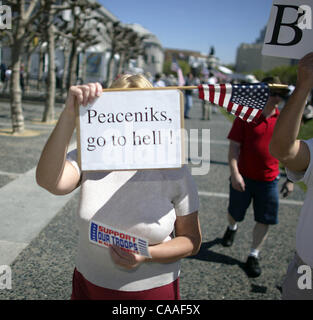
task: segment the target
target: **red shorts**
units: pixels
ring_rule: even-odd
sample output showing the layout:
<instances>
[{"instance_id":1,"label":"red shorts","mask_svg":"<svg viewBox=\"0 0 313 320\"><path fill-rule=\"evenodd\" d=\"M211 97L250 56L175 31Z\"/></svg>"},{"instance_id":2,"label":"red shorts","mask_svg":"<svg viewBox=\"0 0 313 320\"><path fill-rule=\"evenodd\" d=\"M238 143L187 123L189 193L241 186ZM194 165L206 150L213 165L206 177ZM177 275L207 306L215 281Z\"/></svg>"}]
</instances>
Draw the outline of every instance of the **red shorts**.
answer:
<instances>
[{"instance_id":1,"label":"red shorts","mask_svg":"<svg viewBox=\"0 0 313 320\"><path fill-rule=\"evenodd\" d=\"M97 286L93 284L84 278L82 274L75 268L73 276L71 300L180 300L179 287L179 281L178 277L174 282L160 287L139 291L124 291L108 289Z\"/></svg>"}]
</instances>

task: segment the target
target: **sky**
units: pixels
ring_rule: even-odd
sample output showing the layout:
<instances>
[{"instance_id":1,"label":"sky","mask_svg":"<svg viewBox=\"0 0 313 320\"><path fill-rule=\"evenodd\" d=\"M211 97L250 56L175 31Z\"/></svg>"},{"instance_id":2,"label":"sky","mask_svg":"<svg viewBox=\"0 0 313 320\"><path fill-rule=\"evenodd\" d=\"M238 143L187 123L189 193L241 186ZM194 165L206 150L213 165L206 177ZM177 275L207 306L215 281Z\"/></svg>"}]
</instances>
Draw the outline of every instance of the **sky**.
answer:
<instances>
[{"instance_id":1,"label":"sky","mask_svg":"<svg viewBox=\"0 0 313 320\"><path fill-rule=\"evenodd\" d=\"M237 47L242 43L253 43L259 36L261 30L268 22L272 5L272 0L132 0L98 0L101 4L118 18L123 23L137 23L141 25L157 36L164 48L194 50L208 55L211 46L215 47L215 55L225 64L235 63Z\"/></svg>"}]
</instances>

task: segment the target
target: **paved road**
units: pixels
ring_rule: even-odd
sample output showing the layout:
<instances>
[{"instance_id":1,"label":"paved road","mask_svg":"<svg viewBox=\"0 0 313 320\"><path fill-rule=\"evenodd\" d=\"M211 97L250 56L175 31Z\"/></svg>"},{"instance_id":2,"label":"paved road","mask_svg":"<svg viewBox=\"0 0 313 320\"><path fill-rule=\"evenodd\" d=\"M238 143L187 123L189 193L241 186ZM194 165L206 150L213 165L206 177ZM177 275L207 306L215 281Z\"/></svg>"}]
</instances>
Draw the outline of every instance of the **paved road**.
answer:
<instances>
[{"instance_id":1,"label":"paved road","mask_svg":"<svg viewBox=\"0 0 313 320\"><path fill-rule=\"evenodd\" d=\"M52 125L43 125L33 121L41 117L43 106L24 104L24 110L27 129L38 135L27 137L13 137L2 135L4 129L10 128L10 113L8 103L0 102L0 254L0 265L10 264L12 271L12 289L0 289L0 299L69 299L71 292L71 283L76 251L76 244L78 236L76 226L76 211L78 203L78 193L65 197L56 197L41 189L36 185L34 177L35 167L45 142L52 129ZM191 113L191 119L186 121L186 128L191 129L199 129L199 138L204 129L210 129L210 137L206 136L198 144L195 136L190 136L190 166L193 171L202 155L202 146L204 157L202 166L209 166L208 174L194 176L198 186L200 198L200 218L203 240L199 255L182 260L181 285L181 299L199 300L222 299L280 299L280 287L289 262L293 255L295 243L295 232L298 216L304 196L303 192L296 186L295 192L287 201L282 200L280 204L279 225L272 227L261 254L262 275L256 279L248 279L242 267L250 248L252 228L254 224L252 210L249 209L246 220L240 224L235 243L231 248L221 247L220 240L226 228L226 211L228 200L228 185L229 171L227 163L228 142L226 137L231 125L221 113L213 114L210 121L201 121L201 104L196 100ZM204 151L210 149L210 156ZM57 114L62 109L57 106Z\"/></svg>"}]
</instances>

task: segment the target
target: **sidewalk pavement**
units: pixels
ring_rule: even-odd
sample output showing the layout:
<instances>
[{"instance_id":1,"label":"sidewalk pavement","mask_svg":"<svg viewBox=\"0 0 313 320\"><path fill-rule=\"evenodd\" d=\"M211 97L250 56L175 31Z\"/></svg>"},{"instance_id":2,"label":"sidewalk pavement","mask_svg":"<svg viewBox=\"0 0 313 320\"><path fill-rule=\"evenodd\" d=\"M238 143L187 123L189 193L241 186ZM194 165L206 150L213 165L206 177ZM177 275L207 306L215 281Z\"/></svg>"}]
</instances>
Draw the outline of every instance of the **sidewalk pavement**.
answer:
<instances>
[{"instance_id":1,"label":"sidewalk pavement","mask_svg":"<svg viewBox=\"0 0 313 320\"><path fill-rule=\"evenodd\" d=\"M0 154L1 158L0 171L0 215L1 219L0 230L0 265L10 265L16 258L30 243L68 201L74 194L61 197L52 195L38 186L35 180L35 175L36 165L39 159L40 153L49 134L53 127L50 125L38 124L38 118L40 118L43 107L39 105L27 104L23 104L24 110L26 131L31 129L31 136L17 137L2 134L11 127L9 116L9 104L2 101L0 104Z\"/></svg>"}]
</instances>

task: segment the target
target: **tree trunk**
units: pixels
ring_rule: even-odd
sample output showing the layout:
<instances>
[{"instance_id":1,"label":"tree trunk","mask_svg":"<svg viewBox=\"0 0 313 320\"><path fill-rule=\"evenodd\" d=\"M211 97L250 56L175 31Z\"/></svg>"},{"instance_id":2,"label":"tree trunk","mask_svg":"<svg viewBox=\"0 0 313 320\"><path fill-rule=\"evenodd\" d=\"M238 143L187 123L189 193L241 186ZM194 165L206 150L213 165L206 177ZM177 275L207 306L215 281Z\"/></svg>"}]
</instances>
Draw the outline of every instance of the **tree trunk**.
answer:
<instances>
[{"instance_id":1,"label":"tree trunk","mask_svg":"<svg viewBox=\"0 0 313 320\"><path fill-rule=\"evenodd\" d=\"M39 63L38 74L38 78L37 87L38 91L41 91L42 89L43 77L44 59L44 55L45 55L44 51L41 46L39 53Z\"/></svg>"},{"instance_id":2,"label":"tree trunk","mask_svg":"<svg viewBox=\"0 0 313 320\"><path fill-rule=\"evenodd\" d=\"M23 30L20 26L17 33L18 37L12 47L12 71L10 83L10 90L11 110L11 114L13 134L16 133L22 133L24 130L24 119L22 107L22 93L20 85L20 76L21 54L23 46Z\"/></svg>"},{"instance_id":3,"label":"tree trunk","mask_svg":"<svg viewBox=\"0 0 313 320\"><path fill-rule=\"evenodd\" d=\"M120 57L118 67L117 75L118 73L118 75L123 73L124 66L125 62L125 53L123 52L121 52L119 53Z\"/></svg>"},{"instance_id":4,"label":"tree trunk","mask_svg":"<svg viewBox=\"0 0 313 320\"><path fill-rule=\"evenodd\" d=\"M82 53L83 58L82 59L82 71L81 78L83 83L86 83L86 79L87 67L87 54L85 50Z\"/></svg>"},{"instance_id":5,"label":"tree trunk","mask_svg":"<svg viewBox=\"0 0 313 320\"><path fill-rule=\"evenodd\" d=\"M78 57L77 50L77 42L74 40L72 43L72 45L70 57L70 62L68 79L67 86L67 90L69 89L71 85L75 85L76 84L77 76L76 72L77 70L77 55Z\"/></svg>"},{"instance_id":6,"label":"tree trunk","mask_svg":"<svg viewBox=\"0 0 313 320\"><path fill-rule=\"evenodd\" d=\"M55 104L56 79L55 70L55 41L54 28L53 24L50 24L47 34L48 34L48 55L49 59L48 70L47 96L47 98L45 104L44 114L43 115L42 122L51 122L54 120L55 112L54 106Z\"/></svg>"},{"instance_id":7,"label":"tree trunk","mask_svg":"<svg viewBox=\"0 0 313 320\"><path fill-rule=\"evenodd\" d=\"M107 87L110 87L111 83L112 84L114 77L114 67L115 63L114 56L115 53L116 52L112 51L109 59L107 73Z\"/></svg>"},{"instance_id":8,"label":"tree trunk","mask_svg":"<svg viewBox=\"0 0 313 320\"><path fill-rule=\"evenodd\" d=\"M64 48L64 64L63 69L62 82L61 87L62 97L66 91L67 87L67 83L69 66L70 50L68 48Z\"/></svg>"},{"instance_id":9,"label":"tree trunk","mask_svg":"<svg viewBox=\"0 0 313 320\"><path fill-rule=\"evenodd\" d=\"M30 76L31 62L31 58L33 51L27 53L26 63L24 72L25 84L25 92L27 92L29 91L30 83Z\"/></svg>"}]
</instances>

